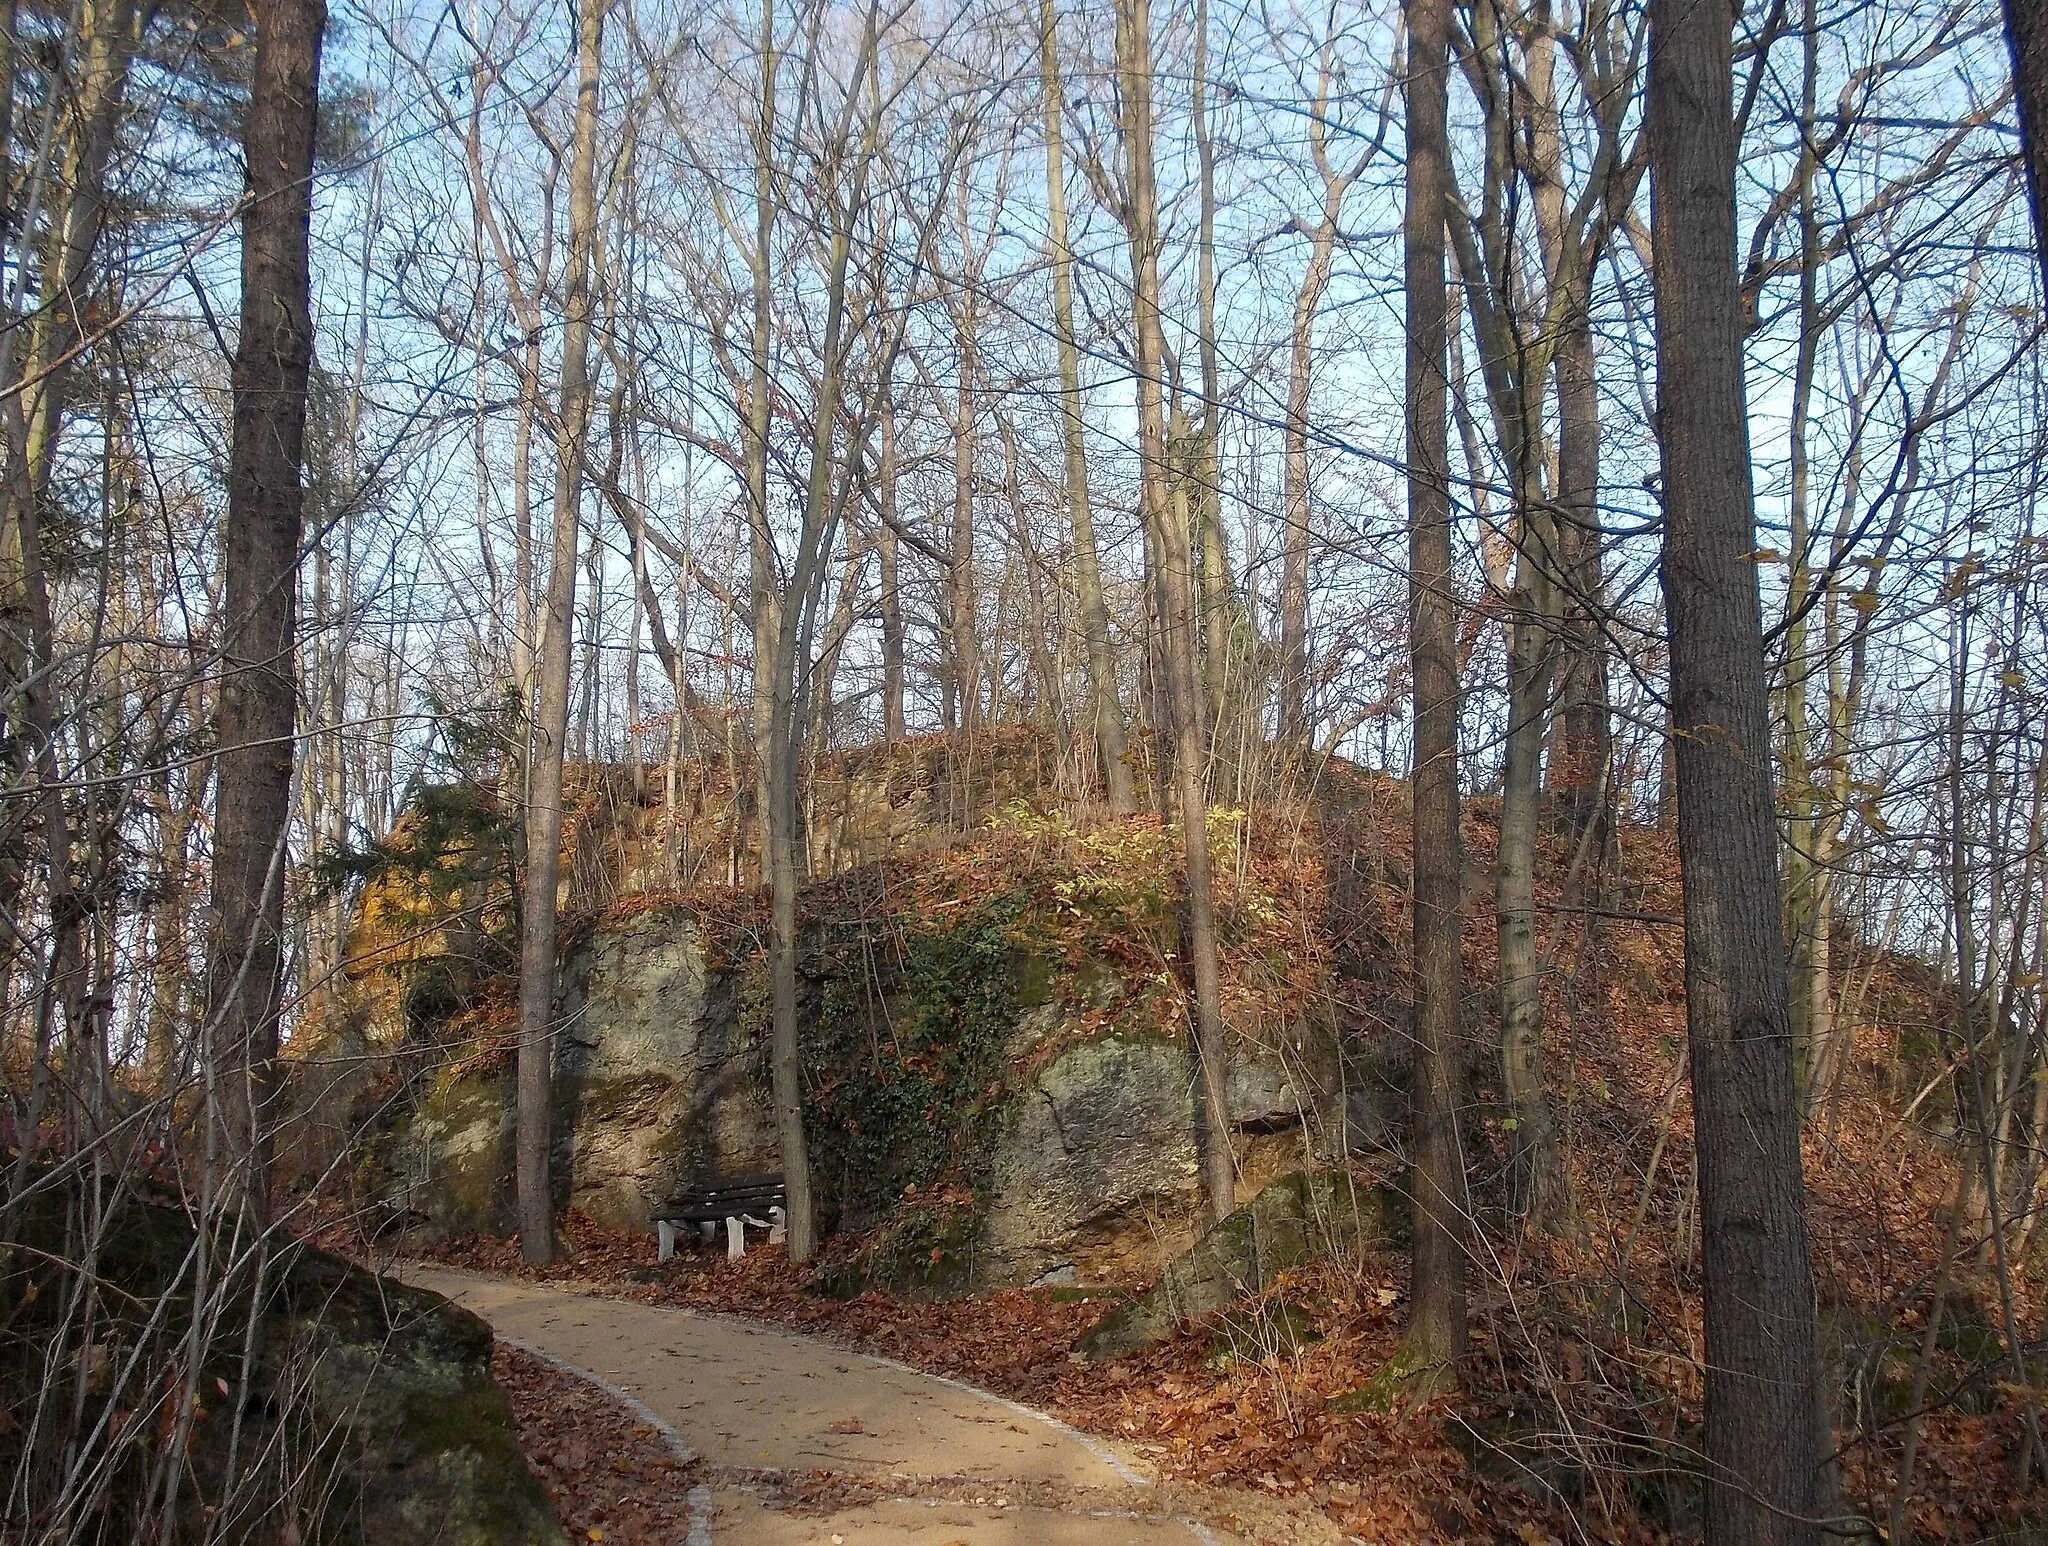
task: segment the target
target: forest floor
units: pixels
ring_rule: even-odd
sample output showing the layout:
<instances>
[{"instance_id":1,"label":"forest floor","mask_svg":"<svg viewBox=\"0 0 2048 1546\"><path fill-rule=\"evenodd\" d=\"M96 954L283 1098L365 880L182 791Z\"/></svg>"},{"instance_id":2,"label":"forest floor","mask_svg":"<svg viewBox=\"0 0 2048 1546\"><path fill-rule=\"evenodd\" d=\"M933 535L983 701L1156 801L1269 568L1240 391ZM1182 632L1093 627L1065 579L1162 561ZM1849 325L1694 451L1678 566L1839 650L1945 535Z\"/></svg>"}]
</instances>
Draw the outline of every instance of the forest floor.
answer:
<instances>
[{"instance_id":1,"label":"forest floor","mask_svg":"<svg viewBox=\"0 0 2048 1546\"><path fill-rule=\"evenodd\" d=\"M1253 1346L1229 1325L1195 1325L1148 1352L1104 1363L1082 1362L1069 1349L1114 1301L1065 1289L1012 1289L938 1300L865 1292L847 1301L817 1293L813 1268L791 1264L780 1247L755 1248L734 1264L719 1250L688 1251L658 1264L653 1237L609 1231L572 1212L562 1229L563 1259L543 1268L522 1264L517 1241L471 1236L433 1248L433 1265L486 1274L485 1283L593 1295L578 1312L593 1323L646 1306L800 1333L809 1344L876 1356L1024 1404L1109 1445L1159 1484L1151 1508L1203 1520L1218 1537L1258 1546L1346 1541L1382 1546L1652 1544L1693 1537L1685 1414L1624 1352L1541 1329L1556 1312L1541 1284L1569 1285L1561 1264L1530 1256L1503 1274L1513 1291L1482 1294L1465 1384L1419 1410L1375 1410L1357 1396L1395 1351L1406 1312L1406 1253L1324 1262L1282 1276L1271 1300L1307 1308L1313 1326L1293 1346ZM1922 1541L2028 1540L2029 1495L2004 1485L2018 1417L1979 1409L1929 1417L1915 1497ZM641 1493L620 1489L604 1447L564 1451L541 1436L537 1448L565 1519L578 1520L577 1538L668 1545L684 1538ZM848 1501L871 1501L855 1477L805 1464L732 1495L728 1523L794 1509L798 1519L825 1520ZM1875 1514L1886 1471L1863 1480L1854 1443L1844 1458L1850 1504ZM879 1542L886 1538L842 1529L810 1535L712 1535L715 1542ZM625 1347L615 1383L638 1386L657 1353ZM935 1546L1006 1540L960 1530L932 1537ZM524 1423L553 1421L513 1387ZM1546 1357L1532 1358L1525 1343L1540 1334ZM621 1528L652 1514L651 1534ZM675 1488L664 1484L652 1503L673 1504Z\"/></svg>"},{"instance_id":2,"label":"forest floor","mask_svg":"<svg viewBox=\"0 0 2048 1546\"><path fill-rule=\"evenodd\" d=\"M1343 1534L1317 1512L1172 1480L1157 1484L1140 1461L1019 1403L761 1322L438 1268L409 1268L405 1278L456 1299L489 1320L500 1336L500 1361L521 1417L522 1439L574 1536L635 1546L686 1536L692 1546L774 1546L853 1541L872 1546L1229 1546L1258 1541L1336 1543Z\"/></svg>"},{"instance_id":3,"label":"forest floor","mask_svg":"<svg viewBox=\"0 0 2048 1546\"><path fill-rule=\"evenodd\" d=\"M738 1264L711 1250L657 1264L652 1239L603 1230L572 1214L564 1232L567 1258L543 1269L520 1263L517 1242L474 1237L437 1248L433 1262L400 1267L406 1278L463 1300L501 1333L624 1389L662 1414L701 1457L698 1475L744 1482L722 1493L715 1542L893 1542L865 1515L860 1533L758 1534L778 1511L821 1520L847 1505L918 1493L919 1485L852 1463L874 1441L906 1434L887 1393L910 1365L989 1401L1029 1403L1093 1454L1105 1445L1151 1484L1139 1498L1089 1495L1088 1469L1051 1488L979 1486L972 1454L932 1460L913 1418L901 1472L962 1474L922 1497L984 1511L979 1532L958 1512L942 1515L960 1528L900 1539L955 1543L1062 1542L1058 1533L987 1534L1027 1502L1084 1507L1093 1522L1076 1542L1181 1542L1094 1511L1196 1519L1214 1540L1257 1546L1478 1541L1550 1546L1567 1541L1646 1541L1657 1537L1624 1515L1586 1534L1585 1518L1480 1465L1452 1446L1443 1403L1419 1412L1353 1411L1304 1389L1301 1351L1219 1360L1205 1337L1185 1336L1138 1357L1090 1365L1069 1354L1073 1341L1108 1308L1104 1300L1042 1289L1004 1291L947 1300L904 1300L871 1291L843 1301L809 1291L810 1273L775 1248L755 1248ZM680 1538L659 1508L619 1487L608 1445L560 1443L546 1393L569 1376L535 1364L509 1388L559 1508L581 1539L656 1543ZM1394 1349L1406 1286L1376 1281L1334 1307L1353 1321L1381 1327L1333 1367L1325 1345L1315 1379L1362 1379ZM1037 1423L1010 1406L969 1407L963 1420L974 1443ZM818 1377L849 1382L845 1412L815 1394ZM737 1448L747 1434L769 1434L767 1460ZM722 1351L707 1338L716 1327L742 1351ZM1268 1409L1276 1396L1293 1409L1291 1420Z\"/></svg>"}]
</instances>

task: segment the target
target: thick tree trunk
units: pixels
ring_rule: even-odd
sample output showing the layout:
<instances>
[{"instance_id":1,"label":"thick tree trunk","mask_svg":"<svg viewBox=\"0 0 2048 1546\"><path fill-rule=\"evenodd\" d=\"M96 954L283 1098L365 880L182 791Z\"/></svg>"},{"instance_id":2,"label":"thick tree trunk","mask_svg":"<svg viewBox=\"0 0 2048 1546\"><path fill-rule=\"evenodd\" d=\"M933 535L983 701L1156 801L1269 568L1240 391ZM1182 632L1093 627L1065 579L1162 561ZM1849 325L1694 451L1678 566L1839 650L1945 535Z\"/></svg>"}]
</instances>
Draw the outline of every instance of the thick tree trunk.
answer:
<instances>
[{"instance_id":1,"label":"thick tree trunk","mask_svg":"<svg viewBox=\"0 0 2048 1546\"><path fill-rule=\"evenodd\" d=\"M552 539L539 665L539 699L526 796L526 865L523 891L517 1101L516 1170L522 1257L529 1262L549 1262L555 1253L550 1155L559 877L563 818L563 764L568 723L581 500L587 435L592 411L588 350L592 311L590 279L596 219L596 140L604 0L588 0L578 12L578 93L571 148L568 247L565 275Z\"/></svg>"},{"instance_id":2,"label":"thick tree trunk","mask_svg":"<svg viewBox=\"0 0 2048 1546\"><path fill-rule=\"evenodd\" d=\"M1406 384L1410 579L1410 646L1414 696L1412 860L1416 1054L1413 1081L1413 1286L1408 1338L1416 1353L1437 1364L1454 1364L1466 1347L1465 1258L1469 1211L1461 1134L1462 863L1458 779L1459 692L1447 433L1445 230L1449 185L1447 94L1449 0L1411 0L1408 5L1407 170L1403 234L1406 307Z\"/></svg>"},{"instance_id":3,"label":"thick tree trunk","mask_svg":"<svg viewBox=\"0 0 2048 1546\"><path fill-rule=\"evenodd\" d=\"M1204 769L1206 736L1196 651L1196 626L1190 531L1168 513L1171 478L1163 396L1164 340L1160 308L1159 241L1153 153L1149 0L1120 0L1117 12L1129 194L1142 499L1156 553L1155 573L1162 620L1162 653L1176 795L1182 826L1187 885L1187 942L1194 988L1194 1030L1205 1196L1211 1220L1220 1221L1235 1210L1235 1169L1224 1084L1226 1048L1221 1006Z\"/></svg>"},{"instance_id":4,"label":"thick tree trunk","mask_svg":"<svg viewBox=\"0 0 2048 1546\"><path fill-rule=\"evenodd\" d=\"M1705 1284L1707 1540L1773 1546L1818 1541L1818 1359L1788 1005L1760 606L1756 573L1736 251L1730 6L1685 0L1650 0L1649 121L1664 506L1663 584L1671 638L1671 692L1685 917L1685 983L1695 1108Z\"/></svg>"},{"instance_id":5,"label":"thick tree trunk","mask_svg":"<svg viewBox=\"0 0 2048 1546\"><path fill-rule=\"evenodd\" d=\"M1088 475L1078 345L1075 329L1072 273L1074 257L1069 241L1065 198L1061 91L1056 12L1052 0L1040 0L1040 28L1047 165L1048 239L1051 256L1055 332L1059 362L1065 486L1075 551L1075 579L1085 643L1096 747L1111 813L1124 815L1137 807L1102 583Z\"/></svg>"},{"instance_id":6,"label":"thick tree trunk","mask_svg":"<svg viewBox=\"0 0 2048 1546\"><path fill-rule=\"evenodd\" d=\"M313 352L309 257L312 164L325 7L322 0L255 0L257 47L245 134L248 195L242 226L242 320L233 372L233 424L225 553L224 625L217 754L211 961L216 1073L227 1100L225 1136L247 1198L259 1215L267 1213L267 1141L263 1131L279 1034L284 859L296 726L296 622L307 390Z\"/></svg>"},{"instance_id":7,"label":"thick tree trunk","mask_svg":"<svg viewBox=\"0 0 2048 1546\"><path fill-rule=\"evenodd\" d=\"M2048 291L2048 7L2035 0L2003 0L2004 18L2013 71L2031 207L2044 289Z\"/></svg>"}]
</instances>

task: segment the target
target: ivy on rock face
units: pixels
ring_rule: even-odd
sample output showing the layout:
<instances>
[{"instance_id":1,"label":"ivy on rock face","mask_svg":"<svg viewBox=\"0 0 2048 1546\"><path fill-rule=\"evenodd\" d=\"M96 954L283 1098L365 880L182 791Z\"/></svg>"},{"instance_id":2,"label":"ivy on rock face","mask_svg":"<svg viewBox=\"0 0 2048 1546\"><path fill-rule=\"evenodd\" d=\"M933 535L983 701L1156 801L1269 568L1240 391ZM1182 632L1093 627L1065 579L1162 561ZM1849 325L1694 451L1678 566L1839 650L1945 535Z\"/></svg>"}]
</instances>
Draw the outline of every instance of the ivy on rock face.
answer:
<instances>
[{"instance_id":1,"label":"ivy on rock face","mask_svg":"<svg viewBox=\"0 0 2048 1546\"><path fill-rule=\"evenodd\" d=\"M877 1231L869 1253L869 1270L891 1281L938 1287L965 1278L979 1231L989 1150L995 1136L1008 1043L1035 981L1023 928L1025 898L1011 893L939 921L892 916L866 926L836 929L822 943L823 981L805 1039L807 1110L820 1176L837 1196L842 1231Z\"/></svg>"}]
</instances>

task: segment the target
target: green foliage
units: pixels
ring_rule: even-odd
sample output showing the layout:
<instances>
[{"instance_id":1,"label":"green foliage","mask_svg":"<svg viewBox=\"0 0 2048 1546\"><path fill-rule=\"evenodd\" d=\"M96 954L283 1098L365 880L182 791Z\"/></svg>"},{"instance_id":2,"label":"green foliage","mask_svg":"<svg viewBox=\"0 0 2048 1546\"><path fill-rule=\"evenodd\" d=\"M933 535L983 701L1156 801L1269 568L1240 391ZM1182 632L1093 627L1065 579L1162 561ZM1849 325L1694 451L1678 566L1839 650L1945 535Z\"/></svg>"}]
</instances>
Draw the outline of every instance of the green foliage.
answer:
<instances>
[{"instance_id":1,"label":"green foliage","mask_svg":"<svg viewBox=\"0 0 2048 1546\"><path fill-rule=\"evenodd\" d=\"M516 704L510 697L482 712L459 711L431 698L439 747L434 761L445 781L423 787L415 794L405 817L389 833L358 848L344 843L324 847L309 864L311 891L316 898L330 897L379 880L392 879L424 894L422 899L437 910L512 880L519 833L517 813L498 799L495 775Z\"/></svg>"}]
</instances>

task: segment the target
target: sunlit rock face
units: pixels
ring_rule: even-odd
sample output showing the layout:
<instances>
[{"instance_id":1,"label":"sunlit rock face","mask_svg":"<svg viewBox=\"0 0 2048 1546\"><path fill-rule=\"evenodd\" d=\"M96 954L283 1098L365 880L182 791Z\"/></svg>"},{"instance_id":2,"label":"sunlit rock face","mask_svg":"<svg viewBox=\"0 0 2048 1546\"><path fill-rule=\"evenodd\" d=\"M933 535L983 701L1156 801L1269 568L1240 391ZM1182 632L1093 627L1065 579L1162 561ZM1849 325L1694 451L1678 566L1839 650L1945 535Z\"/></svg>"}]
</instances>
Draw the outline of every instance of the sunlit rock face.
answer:
<instances>
[{"instance_id":1,"label":"sunlit rock face","mask_svg":"<svg viewBox=\"0 0 2048 1546\"><path fill-rule=\"evenodd\" d=\"M1022 738L980 761L931 742L843 757L811 790L812 880L800 904L799 1019L814 1192L823 1229L859 1240L871 1277L937 1292L970 1284L1102 1280L1151 1272L1192 1241L1202 1218L1202 1133L1181 977L1175 836L1154 818L1076 827ZM702 1180L781 1169L769 1099L769 1007L761 897L743 888L668 889L746 871L752 849L718 846L717 799L665 806L599 769L568 839L551 1134L556 1201L617 1229L644 1230L661 1204ZM302 1186L346 1181L372 1233L393 1243L513 1229L515 911L473 849L435 855L369 885L357 902L345 982L295 1041L294 1169ZM1406 1072L1389 863L1372 843L1316 831L1282 849L1238 854L1223 925L1233 951L1225 1098L1240 1201L1278 1176L1400 1141ZM1370 812L1381 795L1360 783L1347 810Z\"/></svg>"},{"instance_id":2,"label":"sunlit rock face","mask_svg":"<svg viewBox=\"0 0 2048 1546\"><path fill-rule=\"evenodd\" d=\"M648 1229L651 1209L695 1180L774 1170L775 1139L765 1094L766 1070L756 1039L740 1032L729 974L708 963L697 916L684 909L655 909L598 931L573 953L567 965L555 1064L557 1109L556 1172L569 1204L611 1227Z\"/></svg>"}]
</instances>

